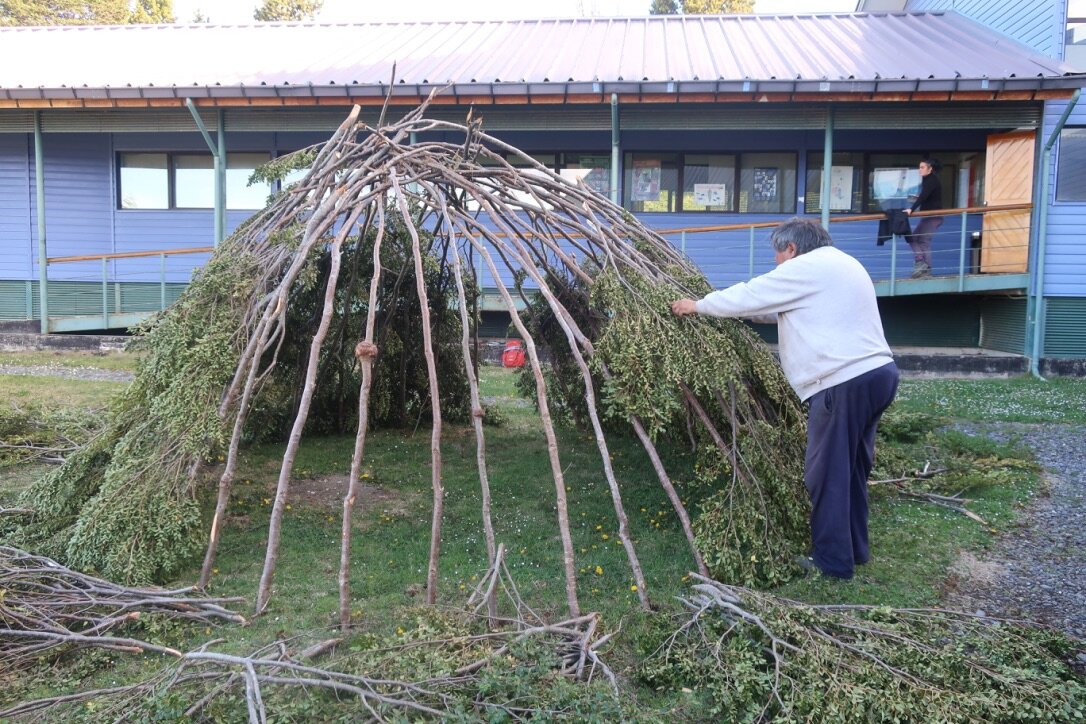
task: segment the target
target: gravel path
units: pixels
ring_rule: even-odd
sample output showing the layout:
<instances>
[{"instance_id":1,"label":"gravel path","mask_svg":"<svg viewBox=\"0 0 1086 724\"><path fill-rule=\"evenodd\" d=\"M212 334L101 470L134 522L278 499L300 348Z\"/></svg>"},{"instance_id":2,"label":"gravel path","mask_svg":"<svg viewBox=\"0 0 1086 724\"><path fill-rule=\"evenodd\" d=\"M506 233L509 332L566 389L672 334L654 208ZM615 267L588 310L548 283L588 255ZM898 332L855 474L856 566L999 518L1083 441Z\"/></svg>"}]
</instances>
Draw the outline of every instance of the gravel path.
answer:
<instances>
[{"instance_id":1,"label":"gravel path","mask_svg":"<svg viewBox=\"0 0 1086 724\"><path fill-rule=\"evenodd\" d=\"M1086 640L1086 426L1078 425L1000 423L989 426L962 426L965 431L1004 440L1016 438L1031 448L1044 468L1049 489L1047 495L1039 496L1022 514L1016 527L1004 533L992 549L978 558L965 553L954 566L946 601L948 607L984 612L994 616L1027 618L1044 622L1079 639Z\"/></svg>"},{"instance_id":2,"label":"gravel path","mask_svg":"<svg viewBox=\"0 0 1086 724\"><path fill-rule=\"evenodd\" d=\"M27 366L0 364L0 375L49 376L80 380L99 381L128 382L134 378L134 374L130 371L120 370L109 370L87 367L71 367L56 365L41 365Z\"/></svg>"}]
</instances>

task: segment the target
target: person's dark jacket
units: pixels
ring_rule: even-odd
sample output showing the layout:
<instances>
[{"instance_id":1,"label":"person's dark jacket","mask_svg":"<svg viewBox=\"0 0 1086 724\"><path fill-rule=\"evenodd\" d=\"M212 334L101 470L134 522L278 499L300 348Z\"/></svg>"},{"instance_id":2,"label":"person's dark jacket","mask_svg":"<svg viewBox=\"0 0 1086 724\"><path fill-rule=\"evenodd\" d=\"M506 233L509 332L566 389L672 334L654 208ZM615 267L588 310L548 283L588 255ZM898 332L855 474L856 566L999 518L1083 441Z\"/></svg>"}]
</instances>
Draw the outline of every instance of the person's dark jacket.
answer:
<instances>
[{"instance_id":1,"label":"person's dark jacket","mask_svg":"<svg viewBox=\"0 0 1086 724\"><path fill-rule=\"evenodd\" d=\"M908 216L903 209L891 209L886 211L886 218L879 221L877 241L877 245L881 246L894 235L901 236L909 236L912 232Z\"/></svg>"},{"instance_id":2,"label":"person's dark jacket","mask_svg":"<svg viewBox=\"0 0 1086 724\"><path fill-rule=\"evenodd\" d=\"M922 177L921 188L916 200L911 207L912 212L938 210L943 209L942 191L941 182L934 171Z\"/></svg>"}]
</instances>

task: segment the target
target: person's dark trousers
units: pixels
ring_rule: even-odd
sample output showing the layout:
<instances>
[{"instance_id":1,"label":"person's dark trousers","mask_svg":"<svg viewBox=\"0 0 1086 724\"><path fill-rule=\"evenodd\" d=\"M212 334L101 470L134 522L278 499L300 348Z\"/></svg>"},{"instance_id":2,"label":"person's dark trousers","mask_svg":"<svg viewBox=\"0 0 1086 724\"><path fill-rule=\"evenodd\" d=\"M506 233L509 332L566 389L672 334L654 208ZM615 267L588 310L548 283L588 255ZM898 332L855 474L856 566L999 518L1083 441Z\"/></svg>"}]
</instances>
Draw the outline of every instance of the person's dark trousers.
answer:
<instances>
[{"instance_id":1,"label":"person's dark trousers","mask_svg":"<svg viewBox=\"0 0 1086 724\"><path fill-rule=\"evenodd\" d=\"M805 482L811 501L812 558L823 573L840 578L852 578L855 565L869 560L867 480L873 465L876 429L881 415L894 399L900 375L894 362L886 365L818 393L810 398L805 473Z\"/></svg>"},{"instance_id":2,"label":"person's dark trousers","mask_svg":"<svg viewBox=\"0 0 1086 724\"><path fill-rule=\"evenodd\" d=\"M940 216L922 217L912 234L906 237L908 243L914 254L914 262L925 264L930 271L932 265L932 255L931 250L934 233L944 224L944 218Z\"/></svg>"}]
</instances>

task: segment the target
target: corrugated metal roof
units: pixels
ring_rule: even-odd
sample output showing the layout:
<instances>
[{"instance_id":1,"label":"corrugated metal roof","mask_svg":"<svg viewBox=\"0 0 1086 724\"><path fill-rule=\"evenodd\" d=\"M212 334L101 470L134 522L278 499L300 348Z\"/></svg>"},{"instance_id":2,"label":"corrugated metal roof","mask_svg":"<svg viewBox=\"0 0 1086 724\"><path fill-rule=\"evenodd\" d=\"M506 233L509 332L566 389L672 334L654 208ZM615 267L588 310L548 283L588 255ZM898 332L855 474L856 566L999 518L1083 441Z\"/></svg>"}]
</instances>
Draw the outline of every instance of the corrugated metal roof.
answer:
<instances>
[{"instance_id":1,"label":"corrugated metal roof","mask_svg":"<svg viewBox=\"0 0 1086 724\"><path fill-rule=\"evenodd\" d=\"M931 13L691 16L591 19L344 24L283 23L243 25L71 26L0 29L0 98L49 98L302 95L384 95L395 62L397 91L418 93L451 83L458 94L506 94L636 92L842 91L847 92L1062 88L1080 84L1067 76L1077 71L953 12Z\"/></svg>"}]
</instances>

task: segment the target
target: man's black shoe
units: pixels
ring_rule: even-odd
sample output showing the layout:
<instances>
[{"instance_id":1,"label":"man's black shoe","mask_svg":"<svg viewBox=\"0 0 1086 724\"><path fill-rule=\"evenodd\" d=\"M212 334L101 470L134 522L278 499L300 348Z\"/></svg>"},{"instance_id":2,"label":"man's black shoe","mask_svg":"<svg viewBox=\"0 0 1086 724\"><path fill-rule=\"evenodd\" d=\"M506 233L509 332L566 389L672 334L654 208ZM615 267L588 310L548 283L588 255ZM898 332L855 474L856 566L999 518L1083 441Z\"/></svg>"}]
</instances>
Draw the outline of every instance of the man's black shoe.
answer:
<instances>
[{"instance_id":1,"label":"man's black shoe","mask_svg":"<svg viewBox=\"0 0 1086 724\"><path fill-rule=\"evenodd\" d=\"M794 561L800 568L804 572L804 576L809 576L823 573L811 556L799 555L794 558Z\"/></svg>"}]
</instances>

